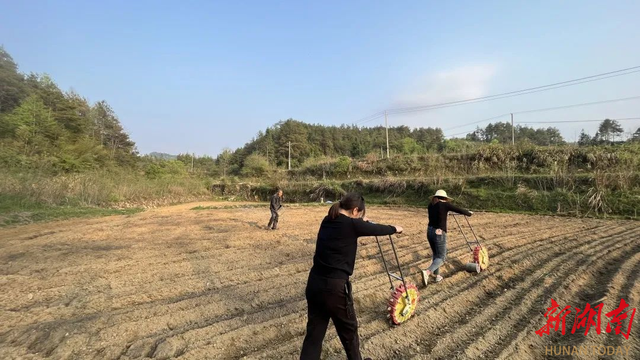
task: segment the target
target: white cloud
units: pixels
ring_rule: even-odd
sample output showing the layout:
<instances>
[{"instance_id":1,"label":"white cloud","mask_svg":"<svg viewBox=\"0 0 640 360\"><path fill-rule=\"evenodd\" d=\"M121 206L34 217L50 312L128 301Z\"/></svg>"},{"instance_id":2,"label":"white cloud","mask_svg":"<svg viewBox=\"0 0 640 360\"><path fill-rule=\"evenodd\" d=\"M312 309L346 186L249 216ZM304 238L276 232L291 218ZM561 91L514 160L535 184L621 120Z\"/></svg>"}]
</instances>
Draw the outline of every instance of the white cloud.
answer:
<instances>
[{"instance_id":1,"label":"white cloud","mask_svg":"<svg viewBox=\"0 0 640 360\"><path fill-rule=\"evenodd\" d=\"M420 80L396 100L395 105L402 107L426 105L434 104L444 102L460 100L488 95L489 84L496 72L496 65L480 64L460 67L427 75Z\"/></svg>"}]
</instances>

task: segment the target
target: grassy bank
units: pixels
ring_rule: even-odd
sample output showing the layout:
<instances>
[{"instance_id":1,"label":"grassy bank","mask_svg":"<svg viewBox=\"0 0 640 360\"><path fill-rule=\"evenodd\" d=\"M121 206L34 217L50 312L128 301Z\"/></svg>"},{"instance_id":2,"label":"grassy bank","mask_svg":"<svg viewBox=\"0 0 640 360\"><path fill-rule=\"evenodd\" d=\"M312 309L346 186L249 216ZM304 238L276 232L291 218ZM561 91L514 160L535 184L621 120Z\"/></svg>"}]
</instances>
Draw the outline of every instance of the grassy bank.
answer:
<instances>
[{"instance_id":1,"label":"grassy bank","mask_svg":"<svg viewBox=\"0 0 640 360\"><path fill-rule=\"evenodd\" d=\"M141 174L119 170L112 170L70 174L51 175L46 173L30 172L0 172L0 226L64 218L134 213L152 207L205 199L210 197L207 180L197 177L181 176L150 179Z\"/></svg>"},{"instance_id":2,"label":"grassy bank","mask_svg":"<svg viewBox=\"0 0 640 360\"><path fill-rule=\"evenodd\" d=\"M95 207L79 206L68 206L48 205L29 201L18 197L7 195L0 195L0 227L44 221L84 217L91 217L134 214L143 210L142 208L138 208L116 209Z\"/></svg>"},{"instance_id":3,"label":"grassy bank","mask_svg":"<svg viewBox=\"0 0 640 360\"><path fill-rule=\"evenodd\" d=\"M356 191L362 193L370 203L392 205L427 206L433 193L440 188L446 189L459 205L476 210L499 212L511 212L603 217L611 216L637 219L640 201L640 190L636 175L630 179L625 176L622 180L617 174L610 174L599 178L589 175L582 175L569 178L559 178L555 176L490 176L463 178L437 179L396 179L307 182L284 182L277 184L221 183L213 186L215 195L237 200L266 201L277 186L284 188L286 202L336 201L343 194L350 191Z\"/></svg>"},{"instance_id":4,"label":"grassy bank","mask_svg":"<svg viewBox=\"0 0 640 360\"><path fill-rule=\"evenodd\" d=\"M267 181L246 182L236 179L214 182L210 179L189 174L167 175L151 178L142 173L114 170L56 175L33 172L0 172L0 226L63 218L130 213L146 208L220 197L228 200L267 201L277 187L283 188L288 203L309 203L329 200L336 201L346 192L355 191L362 193L370 203L389 205L427 206L431 196L437 189L444 188L461 205L475 210L579 216L638 218L640 199L640 174L636 172L601 172L570 174L562 172L551 174L521 175L462 176L370 179L366 180L294 181L286 177L274 177Z\"/></svg>"}]
</instances>

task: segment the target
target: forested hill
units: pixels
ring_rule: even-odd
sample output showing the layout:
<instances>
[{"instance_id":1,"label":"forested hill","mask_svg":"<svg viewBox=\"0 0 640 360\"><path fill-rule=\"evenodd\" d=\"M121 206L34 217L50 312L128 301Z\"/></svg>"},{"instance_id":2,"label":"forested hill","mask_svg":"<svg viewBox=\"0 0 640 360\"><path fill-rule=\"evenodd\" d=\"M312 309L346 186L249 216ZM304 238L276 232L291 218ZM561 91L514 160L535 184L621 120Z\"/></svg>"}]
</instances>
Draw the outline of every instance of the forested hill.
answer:
<instances>
[{"instance_id":1,"label":"forested hill","mask_svg":"<svg viewBox=\"0 0 640 360\"><path fill-rule=\"evenodd\" d=\"M232 165L241 166L247 157L254 155L267 158L270 165L284 166L288 163L289 143L291 141L291 157L292 165L296 166L311 158L347 156L351 158L360 158L368 156L386 157L386 136L384 127L363 128L355 126L328 126L309 124L291 119L280 122L264 131L260 131L254 139L233 153L224 153L218 158L224 161L226 156ZM443 132L439 127L417 128L412 129L406 126L389 127L389 145L391 155L409 155L448 151L460 151L462 147L470 147L476 144L491 142L506 143L511 141L511 123L495 123L471 133L465 140L445 140ZM563 144L564 140L556 128L535 129L524 126L517 126L515 132L520 142L538 145Z\"/></svg>"},{"instance_id":2,"label":"forested hill","mask_svg":"<svg viewBox=\"0 0 640 360\"><path fill-rule=\"evenodd\" d=\"M309 158L347 156L354 158L363 157L370 153L377 153L379 156L381 151L386 151L385 127L361 128L353 126L333 126L313 125L290 119L278 123L264 131L260 131L255 138L233 154L234 160L240 160L252 154L257 154L267 157L271 164L283 165L287 163L289 151L289 141L291 145L291 158L293 164L299 164ZM408 151L434 151L443 140L443 134L441 129L423 128L412 130L405 126L389 128L389 138L393 151L401 151L404 147Z\"/></svg>"},{"instance_id":3,"label":"forested hill","mask_svg":"<svg viewBox=\"0 0 640 360\"><path fill-rule=\"evenodd\" d=\"M107 102L101 101L91 104L82 96L72 91L66 92L62 91L49 76L36 74L24 75L18 71L18 66L4 48L0 47L0 166L27 169L62 171L78 171L115 166L126 166L135 164L137 160L135 145L123 128L114 112Z\"/></svg>"}]
</instances>

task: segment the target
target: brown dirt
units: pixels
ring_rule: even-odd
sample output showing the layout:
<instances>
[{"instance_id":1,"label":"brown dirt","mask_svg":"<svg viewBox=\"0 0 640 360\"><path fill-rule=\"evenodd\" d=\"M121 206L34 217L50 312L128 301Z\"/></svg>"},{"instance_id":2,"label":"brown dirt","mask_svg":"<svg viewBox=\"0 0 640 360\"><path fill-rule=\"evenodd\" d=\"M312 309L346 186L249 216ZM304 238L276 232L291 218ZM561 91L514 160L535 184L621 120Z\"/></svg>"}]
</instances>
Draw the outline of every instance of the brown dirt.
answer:
<instances>
[{"instance_id":1,"label":"brown dirt","mask_svg":"<svg viewBox=\"0 0 640 360\"><path fill-rule=\"evenodd\" d=\"M151 210L137 215L72 220L0 229L0 359L79 358L85 359L182 358L188 359L297 358L304 334L306 318L304 288L313 253L318 226L326 207L289 207L283 212L280 231L264 230L269 215L266 207L223 208L228 204L197 203ZM603 314L602 334L538 337L534 332L546 322L542 315L553 297L560 304L582 307L587 303L604 302L606 312L613 310L622 297L635 308L640 304L640 227L638 222L479 213L470 220L492 256L489 270L476 275L463 272L463 266L472 256L452 222L449 234L449 258L444 269L445 282L420 289L421 299L415 316L402 326L390 327L384 312L389 289L374 238L361 238L353 282L363 353L376 359L471 358L531 359L544 357L546 345L629 346L628 360L640 358L640 313L636 317L629 340L605 332L607 319ZM413 282L419 284L418 269L428 265L431 252L425 239L426 213L421 209L372 207L367 214L379 222L403 225L406 233L396 238L401 263ZM334 330L331 326L324 343L323 359L345 358ZM189 209L198 205L215 205L221 208L196 211Z\"/></svg>"}]
</instances>

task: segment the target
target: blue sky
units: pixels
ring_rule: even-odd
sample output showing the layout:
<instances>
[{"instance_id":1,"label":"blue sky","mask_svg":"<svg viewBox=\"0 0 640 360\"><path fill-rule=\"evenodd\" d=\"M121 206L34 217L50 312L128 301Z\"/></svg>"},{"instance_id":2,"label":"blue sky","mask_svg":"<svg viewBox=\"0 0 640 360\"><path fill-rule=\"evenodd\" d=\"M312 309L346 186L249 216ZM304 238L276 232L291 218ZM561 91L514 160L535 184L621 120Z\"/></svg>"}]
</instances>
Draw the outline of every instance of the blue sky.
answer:
<instances>
[{"instance_id":1,"label":"blue sky","mask_svg":"<svg viewBox=\"0 0 640 360\"><path fill-rule=\"evenodd\" d=\"M238 148L263 129L287 118L322 124L351 124L368 115L388 108L421 105L500 93L640 65L640 1L458 1L454 2L312 1L18 1L0 0L0 42L18 63L22 72L49 73L64 91L72 88L92 101L105 100L111 104L142 154L153 151L217 155L224 147ZM629 75L530 95L439 110L390 116L390 125L426 126L447 128L509 112L640 95L640 72ZM640 117L640 100L542 113L516 115L516 122ZM583 128L594 135L598 123L556 125L570 141ZM621 122L626 131L640 127L639 120ZM471 126L444 132L450 135L475 128ZM382 124L380 118L365 125Z\"/></svg>"}]
</instances>

